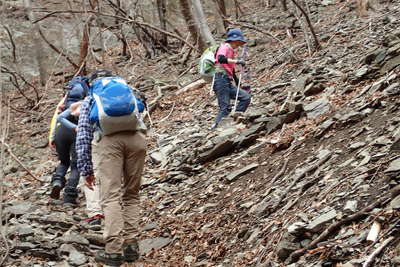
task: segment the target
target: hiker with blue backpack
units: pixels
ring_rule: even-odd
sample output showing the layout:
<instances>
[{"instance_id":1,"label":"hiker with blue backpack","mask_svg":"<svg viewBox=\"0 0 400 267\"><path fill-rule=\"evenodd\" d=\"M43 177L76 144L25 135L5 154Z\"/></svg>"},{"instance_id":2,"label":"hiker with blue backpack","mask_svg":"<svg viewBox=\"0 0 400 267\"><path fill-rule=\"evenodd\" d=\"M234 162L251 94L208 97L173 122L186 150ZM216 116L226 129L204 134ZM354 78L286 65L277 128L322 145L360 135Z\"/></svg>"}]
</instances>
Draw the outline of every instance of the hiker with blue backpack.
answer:
<instances>
[{"instance_id":1,"label":"hiker with blue backpack","mask_svg":"<svg viewBox=\"0 0 400 267\"><path fill-rule=\"evenodd\" d=\"M57 121L58 114L62 109L69 110L74 103L81 101L86 97L88 90L87 78L83 77L74 77L68 84L67 93L57 107L51 123L49 144L52 148L54 147L57 153L60 162L56 168L51 181L51 188L50 197L54 199L59 199L61 190L64 189L64 195L63 204L66 206L77 206L78 191L77 188L79 181L79 172L77 166L77 160L75 148L76 133L75 130L67 127L63 124ZM70 114L64 118L71 123L77 123L77 118ZM70 174L67 181L65 177L69 168L70 170Z\"/></svg>"},{"instance_id":2,"label":"hiker with blue backpack","mask_svg":"<svg viewBox=\"0 0 400 267\"><path fill-rule=\"evenodd\" d=\"M240 79L237 78L235 69L236 65L245 66L246 62L242 59L235 59L235 50L247 43L240 29L230 29L227 34L227 38L223 44L217 48L215 59L215 71L213 85L213 89L217 97L219 109L215 122L211 128L212 129L217 128L222 119L230 114L231 110L231 99L235 99L235 112L245 112L250 104L251 98L250 94L247 91L240 88ZM237 86L232 85L234 80Z\"/></svg>"},{"instance_id":3,"label":"hiker with blue backpack","mask_svg":"<svg viewBox=\"0 0 400 267\"><path fill-rule=\"evenodd\" d=\"M139 256L138 244L136 238L139 219L139 192L141 176L144 167L147 143L145 135L146 128L140 117L145 106L142 100L122 78L114 76L110 71L100 70L93 73L90 79L91 86L89 96L82 102L78 125L76 149L78 156L78 166L86 185L91 189L97 183L100 188L101 205L105 216L104 235L106 243L105 250L96 252L96 260L111 266L120 266L126 261L135 261Z\"/></svg>"}]
</instances>

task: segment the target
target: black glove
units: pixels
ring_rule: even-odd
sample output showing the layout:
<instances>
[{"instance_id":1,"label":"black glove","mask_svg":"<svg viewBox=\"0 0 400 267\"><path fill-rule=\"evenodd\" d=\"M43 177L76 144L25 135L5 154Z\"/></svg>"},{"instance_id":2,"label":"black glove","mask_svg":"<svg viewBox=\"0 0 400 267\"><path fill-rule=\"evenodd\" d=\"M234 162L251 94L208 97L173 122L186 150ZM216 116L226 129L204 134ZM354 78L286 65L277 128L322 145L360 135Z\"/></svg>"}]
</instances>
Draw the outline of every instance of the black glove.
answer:
<instances>
[{"instance_id":1,"label":"black glove","mask_svg":"<svg viewBox=\"0 0 400 267\"><path fill-rule=\"evenodd\" d=\"M236 64L239 65L245 66L246 64L246 62L244 60L240 59L241 60L237 60Z\"/></svg>"},{"instance_id":2,"label":"black glove","mask_svg":"<svg viewBox=\"0 0 400 267\"><path fill-rule=\"evenodd\" d=\"M242 86L242 88L240 89L242 89L248 92L248 94L251 90L251 87L248 85L244 85L246 86Z\"/></svg>"}]
</instances>

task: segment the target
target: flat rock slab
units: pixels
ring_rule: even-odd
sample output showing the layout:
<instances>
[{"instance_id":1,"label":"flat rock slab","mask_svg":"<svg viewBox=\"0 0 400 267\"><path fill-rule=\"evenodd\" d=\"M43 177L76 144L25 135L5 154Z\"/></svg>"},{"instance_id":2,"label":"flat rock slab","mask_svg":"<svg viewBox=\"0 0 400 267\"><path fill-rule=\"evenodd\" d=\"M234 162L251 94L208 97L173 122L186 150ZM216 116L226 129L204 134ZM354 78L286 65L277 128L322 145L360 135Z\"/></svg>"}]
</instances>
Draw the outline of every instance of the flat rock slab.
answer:
<instances>
[{"instance_id":1,"label":"flat rock slab","mask_svg":"<svg viewBox=\"0 0 400 267\"><path fill-rule=\"evenodd\" d=\"M20 201L16 201L10 206L5 208L5 212L6 214L8 213L13 214L17 216L32 212L38 209L38 207L29 202Z\"/></svg>"},{"instance_id":2,"label":"flat rock slab","mask_svg":"<svg viewBox=\"0 0 400 267\"><path fill-rule=\"evenodd\" d=\"M320 215L311 221L308 228L313 232L317 232L321 230L324 226L325 225L331 222L336 218L337 214L335 210L334 209L330 210L330 211Z\"/></svg>"},{"instance_id":3,"label":"flat rock slab","mask_svg":"<svg viewBox=\"0 0 400 267\"><path fill-rule=\"evenodd\" d=\"M76 266L80 266L86 263L87 261L87 257L82 253L76 250L72 250L70 254L69 255L68 262L72 264L70 265Z\"/></svg>"},{"instance_id":4,"label":"flat rock slab","mask_svg":"<svg viewBox=\"0 0 400 267\"><path fill-rule=\"evenodd\" d=\"M389 164L389 166L385 171L385 173L394 172L400 171L400 158L398 159L397 159L393 161Z\"/></svg>"},{"instance_id":5,"label":"flat rock slab","mask_svg":"<svg viewBox=\"0 0 400 267\"><path fill-rule=\"evenodd\" d=\"M199 155L198 161L201 162L206 162L217 158L223 156L227 154L235 148L234 142L231 140L226 140L216 145L210 150L203 153Z\"/></svg>"},{"instance_id":6,"label":"flat rock slab","mask_svg":"<svg viewBox=\"0 0 400 267\"><path fill-rule=\"evenodd\" d=\"M257 163L253 163L241 169L235 171L226 176L226 179L230 182L232 182L239 178L239 177L244 175L257 168L260 165Z\"/></svg>"},{"instance_id":7,"label":"flat rock slab","mask_svg":"<svg viewBox=\"0 0 400 267\"><path fill-rule=\"evenodd\" d=\"M155 250L160 249L166 246L172 242L172 239L160 237L156 238L150 239L145 239L139 242L139 248L141 255L145 255L146 254L150 251L154 249Z\"/></svg>"},{"instance_id":8,"label":"flat rock slab","mask_svg":"<svg viewBox=\"0 0 400 267\"><path fill-rule=\"evenodd\" d=\"M329 100L326 98L321 98L311 103L304 106L304 110L306 113L308 118L315 118L319 116L328 112L329 112L330 108Z\"/></svg>"}]
</instances>

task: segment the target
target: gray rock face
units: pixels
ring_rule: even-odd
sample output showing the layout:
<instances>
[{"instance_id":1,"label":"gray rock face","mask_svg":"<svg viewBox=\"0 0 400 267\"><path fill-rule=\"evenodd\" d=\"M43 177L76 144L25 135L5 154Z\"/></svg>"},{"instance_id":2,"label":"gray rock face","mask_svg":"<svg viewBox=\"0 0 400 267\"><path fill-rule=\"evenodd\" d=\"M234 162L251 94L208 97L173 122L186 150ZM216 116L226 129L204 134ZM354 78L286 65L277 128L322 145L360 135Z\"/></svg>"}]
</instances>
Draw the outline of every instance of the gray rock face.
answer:
<instances>
[{"instance_id":1,"label":"gray rock face","mask_svg":"<svg viewBox=\"0 0 400 267\"><path fill-rule=\"evenodd\" d=\"M328 212L320 215L315 218L310 222L309 223L308 228L313 232L318 232L327 224L331 222L336 218L337 214L335 210L333 209Z\"/></svg>"},{"instance_id":2,"label":"gray rock face","mask_svg":"<svg viewBox=\"0 0 400 267\"><path fill-rule=\"evenodd\" d=\"M69 263L74 266L80 266L86 263L87 261L87 257L82 253L76 250L72 250L69 255L68 260Z\"/></svg>"},{"instance_id":3,"label":"gray rock face","mask_svg":"<svg viewBox=\"0 0 400 267\"><path fill-rule=\"evenodd\" d=\"M160 152L155 152L150 154L150 158L155 164L159 164L163 162L165 160L163 154Z\"/></svg>"},{"instance_id":4,"label":"gray rock face","mask_svg":"<svg viewBox=\"0 0 400 267\"><path fill-rule=\"evenodd\" d=\"M359 112L351 111L353 112L349 112L343 115L338 117L338 120L344 123L355 123L360 121L365 118L366 115L360 112Z\"/></svg>"},{"instance_id":5,"label":"gray rock face","mask_svg":"<svg viewBox=\"0 0 400 267\"><path fill-rule=\"evenodd\" d=\"M295 251L300 248L300 244L297 242L295 242L295 238L292 236L288 234L286 234L284 238L280 241L277 246L277 255L281 261L283 261L287 259L291 253Z\"/></svg>"},{"instance_id":6,"label":"gray rock face","mask_svg":"<svg viewBox=\"0 0 400 267\"><path fill-rule=\"evenodd\" d=\"M232 182L239 178L239 177L244 175L250 172L258 167L260 165L257 163L253 163L243 168L233 172L226 176L226 179L230 182Z\"/></svg>"},{"instance_id":7,"label":"gray rock face","mask_svg":"<svg viewBox=\"0 0 400 267\"><path fill-rule=\"evenodd\" d=\"M319 138L320 138L335 124L335 120L333 119L329 119L325 121L320 125L318 126L314 134L314 137Z\"/></svg>"},{"instance_id":8,"label":"gray rock face","mask_svg":"<svg viewBox=\"0 0 400 267\"><path fill-rule=\"evenodd\" d=\"M299 78L294 82L293 86L295 91L300 92L302 92L305 88L307 84L311 81L312 77L308 75Z\"/></svg>"},{"instance_id":9,"label":"gray rock face","mask_svg":"<svg viewBox=\"0 0 400 267\"><path fill-rule=\"evenodd\" d=\"M299 103L289 103L287 110L287 113L282 116L282 122L285 123L291 123L299 119L301 116L303 112L303 105Z\"/></svg>"},{"instance_id":10,"label":"gray rock face","mask_svg":"<svg viewBox=\"0 0 400 267\"><path fill-rule=\"evenodd\" d=\"M330 108L329 100L326 98L321 98L311 103L304 106L304 111L305 111L308 118L315 118L328 112L329 112Z\"/></svg>"},{"instance_id":11,"label":"gray rock face","mask_svg":"<svg viewBox=\"0 0 400 267\"><path fill-rule=\"evenodd\" d=\"M346 212L354 212L352 213L356 212L358 203L356 200L349 200L351 201L347 201L345 205L344 210Z\"/></svg>"},{"instance_id":12,"label":"gray rock face","mask_svg":"<svg viewBox=\"0 0 400 267\"><path fill-rule=\"evenodd\" d=\"M400 159L397 159L393 161L389 164L389 167L384 171L387 173L400 171Z\"/></svg>"},{"instance_id":13,"label":"gray rock face","mask_svg":"<svg viewBox=\"0 0 400 267\"><path fill-rule=\"evenodd\" d=\"M89 245L89 241L84 237L83 236L73 232L67 232L63 235L62 240L62 242L67 243L73 243L85 245Z\"/></svg>"},{"instance_id":14,"label":"gray rock face","mask_svg":"<svg viewBox=\"0 0 400 267\"><path fill-rule=\"evenodd\" d=\"M400 195L399 195L390 202L390 207L393 209L399 210L400 208Z\"/></svg>"},{"instance_id":15,"label":"gray rock face","mask_svg":"<svg viewBox=\"0 0 400 267\"><path fill-rule=\"evenodd\" d=\"M307 229L307 224L303 222L296 222L292 224L288 227L288 233L295 236L300 236L304 234L304 233Z\"/></svg>"},{"instance_id":16,"label":"gray rock face","mask_svg":"<svg viewBox=\"0 0 400 267\"><path fill-rule=\"evenodd\" d=\"M141 254L144 255L146 254L153 249L158 250L156 249L160 249L166 246L170 243L172 242L172 240L168 238L158 237L160 238L146 239L139 241L139 249Z\"/></svg>"},{"instance_id":17,"label":"gray rock face","mask_svg":"<svg viewBox=\"0 0 400 267\"><path fill-rule=\"evenodd\" d=\"M232 140L226 140L216 145L210 150L200 154L198 158L198 162L206 162L222 156L225 155L230 152L235 148L234 141Z\"/></svg>"},{"instance_id":18,"label":"gray rock face","mask_svg":"<svg viewBox=\"0 0 400 267\"><path fill-rule=\"evenodd\" d=\"M12 203L11 206L5 208L5 214L9 213L17 216L26 214L31 212L37 209L39 207L36 207L33 203L29 202L20 201L16 201Z\"/></svg>"},{"instance_id":19,"label":"gray rock face","mask_svg":"<svg viewBox=\"0 0 400 267\"><path fill-rule=\"evenodd\" d=\"M305 96L310 96L318 94L324 91L325 87L323 84L319 83L316 84L312 83L305 88L304 93Z\"/></svg>"}]
</instances>

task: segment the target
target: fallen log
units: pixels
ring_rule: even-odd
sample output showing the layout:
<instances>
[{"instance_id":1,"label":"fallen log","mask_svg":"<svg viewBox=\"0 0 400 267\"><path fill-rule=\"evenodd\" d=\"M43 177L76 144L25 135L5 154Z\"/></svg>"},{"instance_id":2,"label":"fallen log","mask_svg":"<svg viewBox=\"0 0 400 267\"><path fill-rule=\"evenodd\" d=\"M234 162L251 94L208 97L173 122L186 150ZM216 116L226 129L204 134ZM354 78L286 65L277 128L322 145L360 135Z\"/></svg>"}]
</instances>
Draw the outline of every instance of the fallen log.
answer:
<instances>
[{"instance_id":1,"label":"fallen log","mask_svg":"<svg viewBox=\"0 0 400 267\"><path fill-rule=\"evenodd\" d=\"M200 88L207 84L207 82L202 79L200 79L193 82L178 90L175 94L178 95L187 91L191 90L195 90Z\"/></svg>"}]
</instances>

